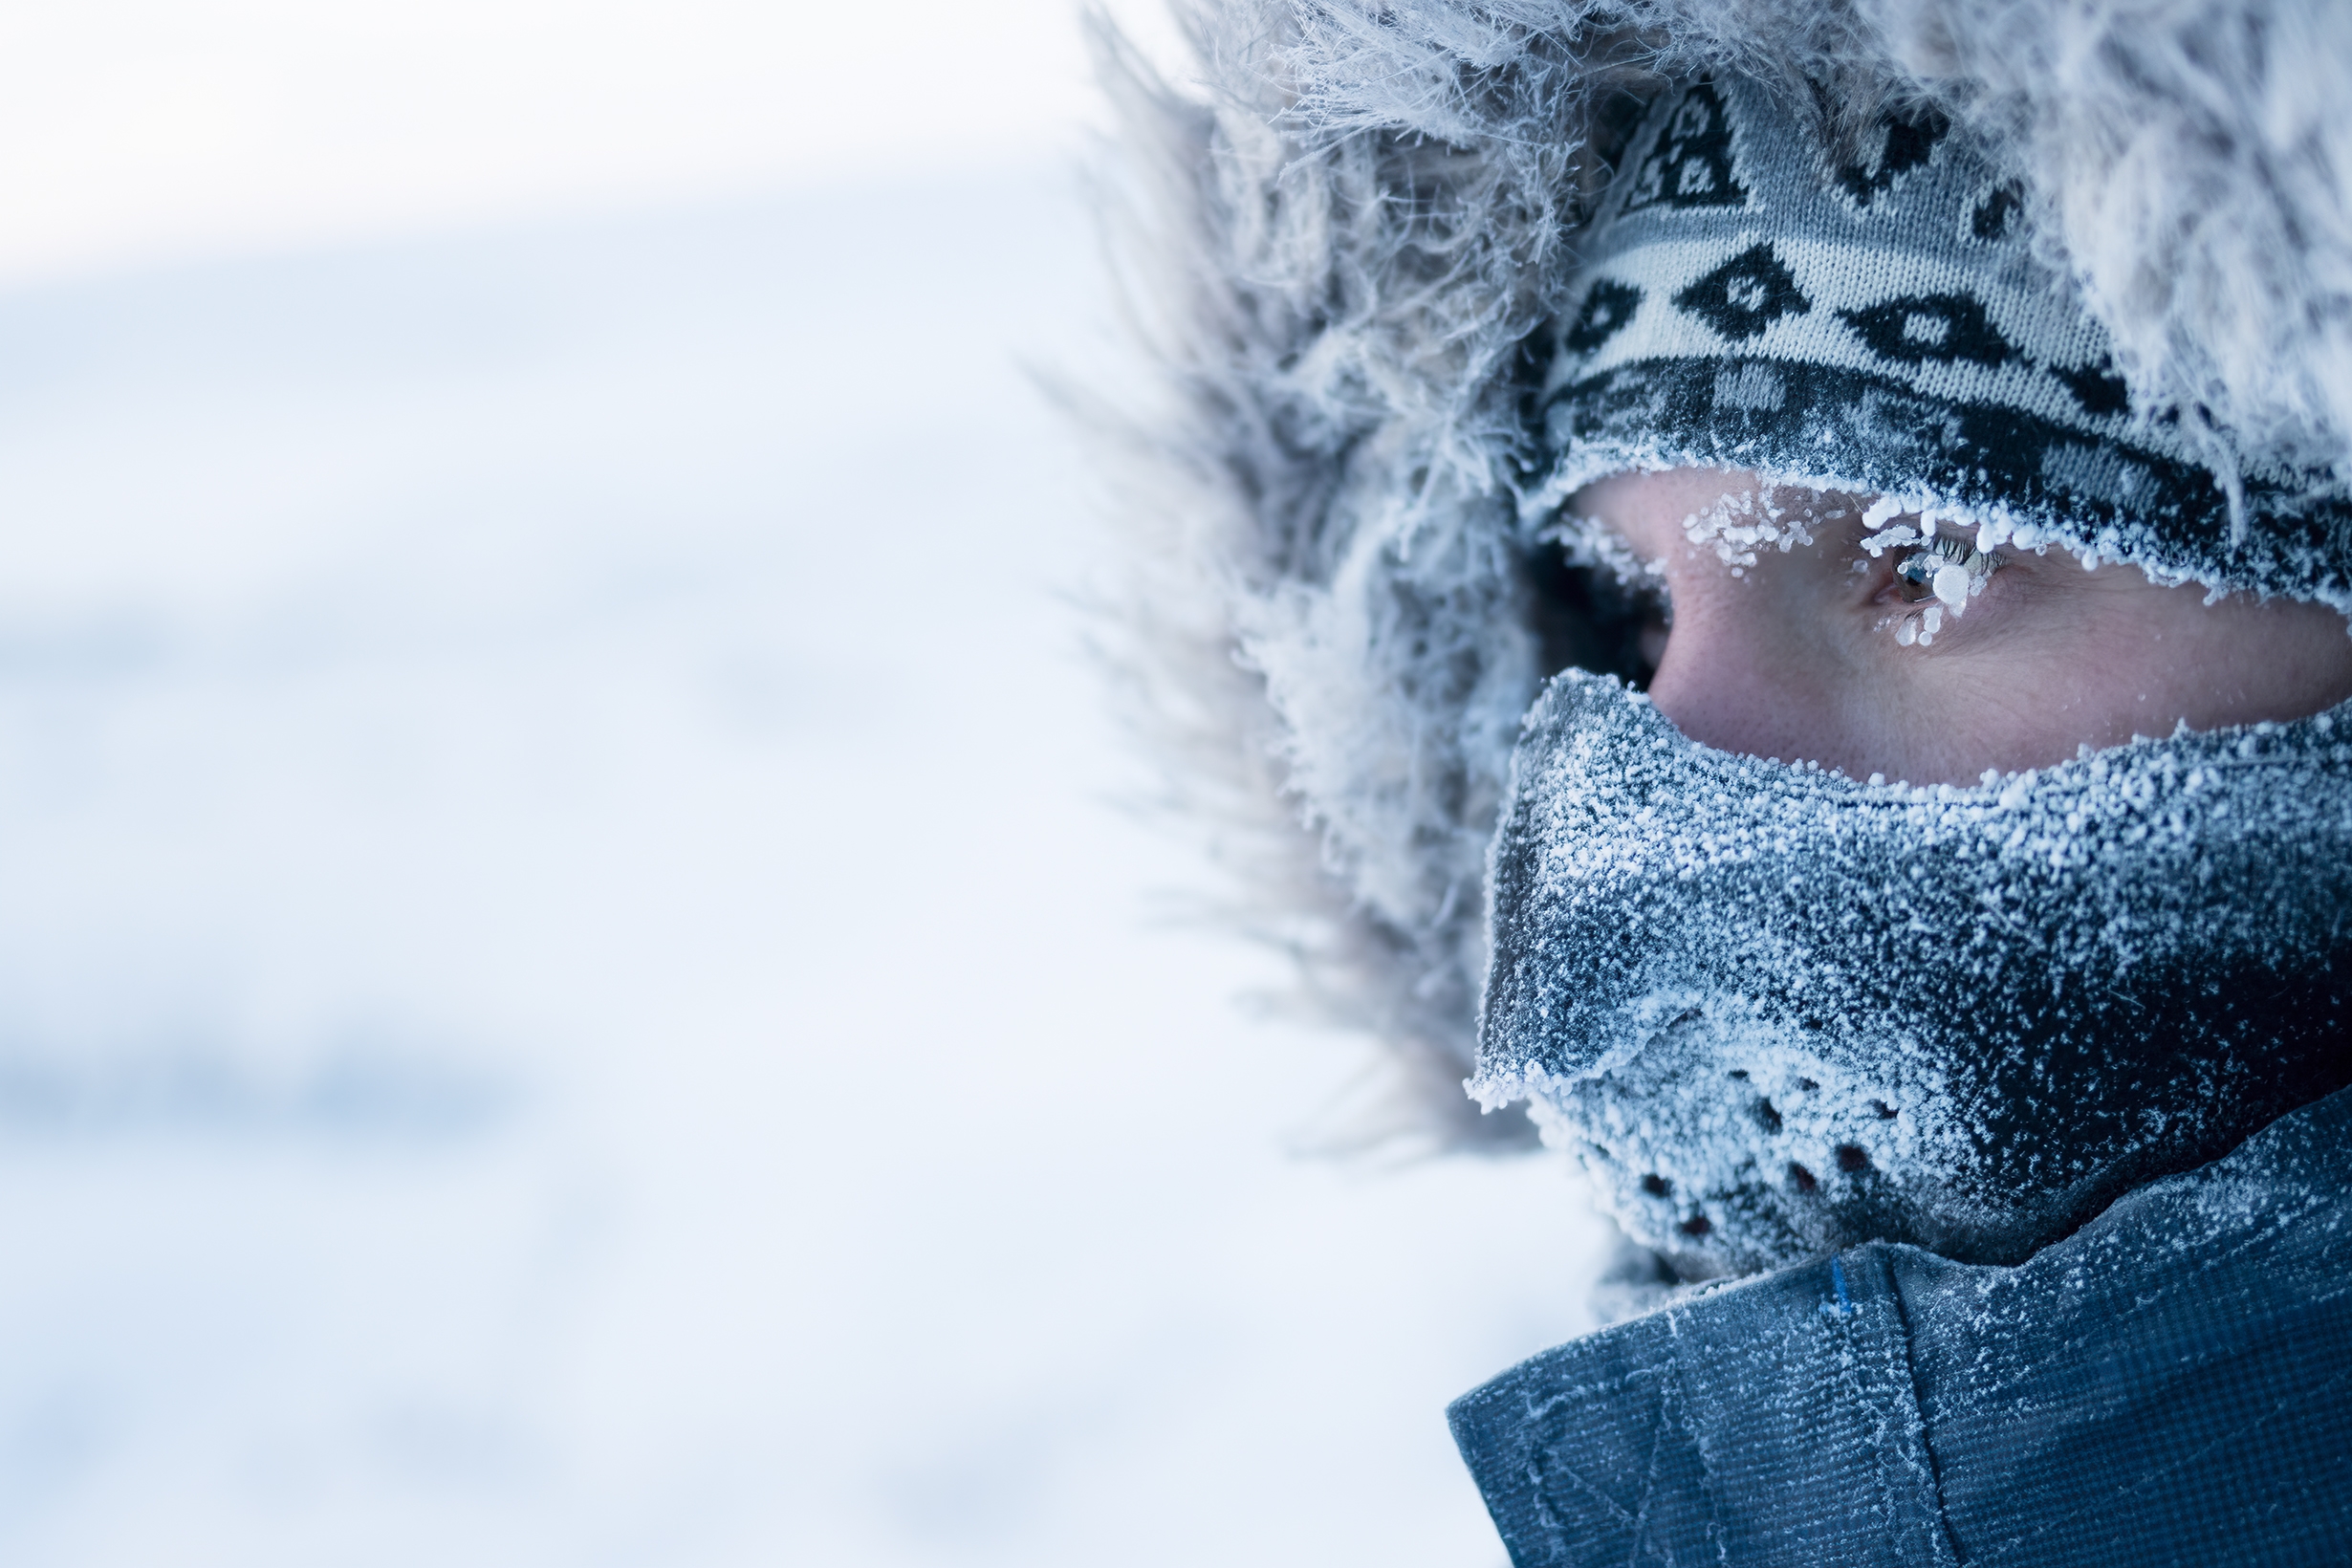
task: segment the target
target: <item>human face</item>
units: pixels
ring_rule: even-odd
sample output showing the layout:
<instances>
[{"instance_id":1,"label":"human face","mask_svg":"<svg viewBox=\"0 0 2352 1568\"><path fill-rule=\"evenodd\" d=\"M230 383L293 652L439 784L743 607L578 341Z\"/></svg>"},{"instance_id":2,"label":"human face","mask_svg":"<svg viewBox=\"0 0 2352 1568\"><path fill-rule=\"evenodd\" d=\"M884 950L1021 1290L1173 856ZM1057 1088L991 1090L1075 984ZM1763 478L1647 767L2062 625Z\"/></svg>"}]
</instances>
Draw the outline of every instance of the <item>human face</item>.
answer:
<instances>
[{"instance_id":1,"label":"human face","mask_svg":"<svg viewBox=\"0 0 2352 1568\"><path fill-rule=\"evenodd\" d=\"M1973 530L1941 525L1945 564L1973 568L1934 587L1934 559L1906 580L1898 570L1921 546L1865 548L1864 539L1920 518L1865 516L1873 498L1767 486L1753 472L1686 469L1612 477L1578 492L1569 511L1602 523L1663 581L1668 616L1644 641L1656 667L1647 691L1659 709L1689 737L1715 749L1918 783L1977 783L1986 771L2022 772L2134 738L2307 716L2352 697L2352 642L2343 617L2323 605L2234 594L2210 601L2202 587L2158 587L2135 567L2108 562L2090 569L2060 548L2038 554L2008 547L1975 559ZM1729 509L1799 523L1813 544L1754 546L1753 564L1731 564L1711 539L1695 542L1685 522Z\"/></svg>"}]
</instances>

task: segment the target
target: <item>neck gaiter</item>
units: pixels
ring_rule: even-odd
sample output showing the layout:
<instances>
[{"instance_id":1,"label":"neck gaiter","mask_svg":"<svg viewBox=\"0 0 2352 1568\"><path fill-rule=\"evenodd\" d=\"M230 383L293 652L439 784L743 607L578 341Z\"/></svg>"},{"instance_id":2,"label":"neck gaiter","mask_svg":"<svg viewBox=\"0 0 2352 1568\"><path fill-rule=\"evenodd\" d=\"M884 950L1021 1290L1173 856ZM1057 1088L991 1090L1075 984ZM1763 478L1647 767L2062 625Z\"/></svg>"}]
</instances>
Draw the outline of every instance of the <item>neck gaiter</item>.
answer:
<instances>
[{"instance_id":1,"label":"neck gaiter","mask_svg":"<svg viewBox=\"0 0 2352 1568\"><path fill-rule=\"evenodd\" d=\"M1527 719L1491 868L1492 952L1473 1093L1491 1108L1525 1096L1548 1140L1580 1152L1624 1230L1693 1278L1768 1269L1872 1237L1911 1242L1962 1261L2012 1263L2081 1224L2131 1185L2216 1157L2277 1115L2352 1080L2343 1031L2352 995L2352 706L2291 724L2149 739L1970 788L1867 783L1828 771L1716 751L1687 739L1644 697L1609 678L1572 669L1555 680Z\"/></svg>"}]
</instances>

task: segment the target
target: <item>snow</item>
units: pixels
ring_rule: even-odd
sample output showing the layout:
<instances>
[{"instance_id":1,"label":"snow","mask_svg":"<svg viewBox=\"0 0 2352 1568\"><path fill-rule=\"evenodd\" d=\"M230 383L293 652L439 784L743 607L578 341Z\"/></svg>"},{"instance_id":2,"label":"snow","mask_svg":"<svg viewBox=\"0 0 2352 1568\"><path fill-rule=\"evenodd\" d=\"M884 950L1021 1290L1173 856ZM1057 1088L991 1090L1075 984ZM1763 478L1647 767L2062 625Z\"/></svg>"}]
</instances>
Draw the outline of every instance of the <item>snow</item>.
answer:
<instances>
[{"instance_id":1,"label":"snow","mask_svg":"<svg viewBox=\"0 0 2352 1568\"><path fill-rule=\"evenodd\" d=\"M1198 884L1197 859L1114 808L1142 785L1118 751L1069 601L1096 550L1070 446L1023 365L1087 361L1093 250L1060 178L1019 169L57 285L0 300L0 1553L11 1564L925 1564L1493 1563L1492 1531L1445 1432L1446 1400L1582 1327L1600 1241L1579 1191L1549 1163L1341 1165L1291 1152L1364 1061L1361 1045L1254 1021L1235 1004L1274 961L1161 920L1158 893Z\"/></svg>"}]
</instances>

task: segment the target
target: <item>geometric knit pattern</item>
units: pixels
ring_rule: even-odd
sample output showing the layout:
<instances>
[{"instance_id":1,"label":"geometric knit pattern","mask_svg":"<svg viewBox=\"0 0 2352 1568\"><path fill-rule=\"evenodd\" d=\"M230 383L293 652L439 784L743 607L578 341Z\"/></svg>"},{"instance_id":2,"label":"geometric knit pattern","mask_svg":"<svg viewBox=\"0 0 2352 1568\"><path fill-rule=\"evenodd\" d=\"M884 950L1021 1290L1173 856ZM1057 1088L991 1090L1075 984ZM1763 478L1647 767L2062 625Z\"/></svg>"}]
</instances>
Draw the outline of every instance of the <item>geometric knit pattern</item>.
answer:
<instances>
[{"instance_id":1,"label":"geometric knit pattern","mask_svg":"<svg viewBox=\"0 0 2352 1568\"><path fill-rule=\"evenodd\" d=\"M2108 338L2069 281L2036 261L2021 233L2019 190L1941 116L1881 120L1864 162L1841 163L1806 121L1748 77L1688 83L1652 105L1578 251L1583 264L1557 318L1541 422L1551 465L1528 510L1539 519L1579 487L1614 472L1685 467L1746 468L1787 481L1894 496L1992 528L1989 543L2049 544L2140 565L2158 579L2289 594L2352 608L2352 498L2332 476L2251 464L2185 430L2177 413L2141 418L2113 364ZM2240 515L2210 457L2238 470Z\"/></svg>"}]
</instances>

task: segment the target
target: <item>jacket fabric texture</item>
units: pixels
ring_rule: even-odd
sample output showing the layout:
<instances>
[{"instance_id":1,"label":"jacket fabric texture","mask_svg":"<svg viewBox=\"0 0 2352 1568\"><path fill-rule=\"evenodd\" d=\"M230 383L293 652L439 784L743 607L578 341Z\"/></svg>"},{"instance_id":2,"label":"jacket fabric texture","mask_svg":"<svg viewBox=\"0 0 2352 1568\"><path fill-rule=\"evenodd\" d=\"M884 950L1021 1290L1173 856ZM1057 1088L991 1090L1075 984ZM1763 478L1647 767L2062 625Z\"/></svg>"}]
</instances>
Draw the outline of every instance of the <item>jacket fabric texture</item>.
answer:
<instances>
[{"instance_id":1,"label":"jacket fabric texture","mask_svg":"<svg viewBox=\"0 0 2352 1568\"><path fill-rule=\"evenodd\" d=\"M1539 1356L1456 1403L1450 1421L1517 1568L1634 1568L1707 1562L1731 1568L2029 1563L2040 1568L2208 1568L2214 1564L2340 1564L2352 1530L2352 1238L2345 1199L2352 1162L2352 1090L2285 1117L2212 1165L2139 1187L2081 1231L2013 1268L1961 1265L1911 1247L1870 1243L1809 1265L1708 1293Z\"/></svg>"}]
</instances>

